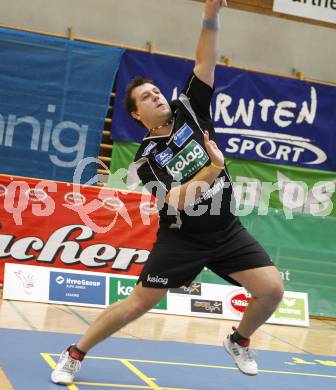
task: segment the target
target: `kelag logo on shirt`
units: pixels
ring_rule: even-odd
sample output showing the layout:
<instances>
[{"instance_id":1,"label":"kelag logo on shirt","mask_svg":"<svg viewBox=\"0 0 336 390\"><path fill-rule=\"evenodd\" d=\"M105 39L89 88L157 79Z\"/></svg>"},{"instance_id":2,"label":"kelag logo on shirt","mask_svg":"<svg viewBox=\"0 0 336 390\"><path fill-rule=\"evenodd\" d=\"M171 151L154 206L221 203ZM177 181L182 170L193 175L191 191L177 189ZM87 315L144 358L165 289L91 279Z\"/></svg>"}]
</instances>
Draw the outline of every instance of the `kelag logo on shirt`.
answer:
<instances>
[{"instance_id":1,"label":"kelag logo on shirt","mask_svg":"<svg viewBox=\"0 0 336 390\"><path fill-rule=\"evenodd\" d=\"M187 144L187 146L172 159L171 159L167 165L167 171L172 175L175 180L180 181L184 179L189 177L205 165L209 158L207 154L200 144L193 140Z\"/></svg>"}]
</instances>

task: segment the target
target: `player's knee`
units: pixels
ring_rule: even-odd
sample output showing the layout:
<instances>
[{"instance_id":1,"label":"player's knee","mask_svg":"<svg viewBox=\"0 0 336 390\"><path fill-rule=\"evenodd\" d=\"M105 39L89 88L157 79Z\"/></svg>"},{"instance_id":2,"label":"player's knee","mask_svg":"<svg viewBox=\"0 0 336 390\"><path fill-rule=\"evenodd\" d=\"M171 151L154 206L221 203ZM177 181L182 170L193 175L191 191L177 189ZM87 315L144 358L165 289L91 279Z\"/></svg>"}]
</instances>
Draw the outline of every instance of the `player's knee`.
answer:
<instances>
[{"instance_id":1,"label":"player's knee","mask_svg":"<svg viewBox=\"0 0 336 390\"><path fill-rule=\"evenodd\" d=\"M271 299L274 304L279 304L283 297L284 291L284 286L282 281L280 279L280 281L272 283L270 287L269 286L268 295L270 299Z\"/></svg>"}]
</instances>

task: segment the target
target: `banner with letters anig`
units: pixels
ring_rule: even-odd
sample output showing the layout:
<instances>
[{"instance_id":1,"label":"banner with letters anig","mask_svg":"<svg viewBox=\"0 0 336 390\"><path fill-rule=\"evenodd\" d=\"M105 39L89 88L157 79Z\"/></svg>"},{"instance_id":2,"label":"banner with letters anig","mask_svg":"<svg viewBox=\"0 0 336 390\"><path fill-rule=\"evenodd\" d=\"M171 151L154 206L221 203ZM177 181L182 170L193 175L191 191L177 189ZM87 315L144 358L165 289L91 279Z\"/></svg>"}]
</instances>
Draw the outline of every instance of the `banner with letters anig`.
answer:
<instances>
[{"instance_id":1,"label":"banner with letters anig","mask_svg":"<svg viewBox=\"0 0 336 390\"><path fill-rule=\"evenodd\" d=\"M109 104L114 79L124 50L96 44L92 44L5 29L0 29L0 169L1 173L71 182L76 168L81 161L87 157L98 157L104 123ZM97 162L94 160L82 167L82 173L75 180L84 184L93 178L90 184L94 184L97 171Z\"/></svg>"},{"instance_id":2,"label":"banner with letters anig","mask_svg":"<svg viewBox=\"0 0 336 390\"><path fill-rule=\"evenodd\" d=\"M323 170L336 171L336 135L335 131L336 115L336 88L309 82L230 68L217 65L215 80L215 91L211 106L213 123L216 131L219 145L225 156ZM193 68L193 62L171 57L131 51L127 51L122 59L118 76L115 106L115 112L111 129L112 138L116 140L140 142L146 131L136 124L127 114L123 106L126 86L134 76L141 75L151 79L159 86L167 99L177 98Z\"/></svg>"}]
</instances>

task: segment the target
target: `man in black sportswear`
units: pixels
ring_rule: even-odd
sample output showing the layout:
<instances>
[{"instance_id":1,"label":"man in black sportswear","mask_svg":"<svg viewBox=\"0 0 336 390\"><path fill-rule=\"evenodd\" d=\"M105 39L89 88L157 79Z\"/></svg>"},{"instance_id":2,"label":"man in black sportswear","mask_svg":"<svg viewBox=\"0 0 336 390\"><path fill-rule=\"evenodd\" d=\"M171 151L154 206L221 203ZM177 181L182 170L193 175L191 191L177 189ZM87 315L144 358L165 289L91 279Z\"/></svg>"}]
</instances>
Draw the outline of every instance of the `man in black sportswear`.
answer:
<instances>
[{"instance_id":1,"label":"man in black sportswear","mask_svg":"<svg viewBox=\"0 0 336 390\"><path fill-rule=\"evenodd\" d=\"M272 314L281 300L283 293L283 284L279 273L264 249L246 230L232 211L234 207L230 177L225 166L223 154L217 147L209 110L214 87L214 74L218 53L219 10L226 5L226 0L206 0L201 32L196 52L195 68L178 99L169 104L156 85L149 80L137 78L132 81L127 90L126 99L126 109L134 119L141 122L148 130L135 159L138 175L146 187L156 194L160 208L160 223L157 239L135 287L129 297L106 308L76 344L69 347L63 353L51 377L54 383L71 384L85 355L92 347L155 306L171 288L189 284L205 266L231 283L245 287L253 297L239 325L224 341L224 348L233 358L238 368L247 375L257 375L257 365L249 351L249 338Z\"/></svg>"}]
</instances>

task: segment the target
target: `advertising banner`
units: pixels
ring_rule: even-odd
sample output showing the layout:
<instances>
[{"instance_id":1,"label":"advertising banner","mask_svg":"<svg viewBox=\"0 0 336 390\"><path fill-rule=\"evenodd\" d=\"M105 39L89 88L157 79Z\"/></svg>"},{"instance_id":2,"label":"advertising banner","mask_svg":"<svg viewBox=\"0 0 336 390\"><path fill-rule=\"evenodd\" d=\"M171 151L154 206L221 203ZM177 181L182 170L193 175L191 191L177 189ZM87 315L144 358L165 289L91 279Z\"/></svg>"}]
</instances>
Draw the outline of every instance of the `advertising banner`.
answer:
<instances>
[{"instance_id":1,"label":"advertising banner","mask_svg":"<svg viewBox=\"0 0 336 390\"><path fill-rule=\"evenodd\" d=\"M103 188L80 186L74 187L67 183L50 182L4 176L0 178L0 213L1 217L0 240L0 283L2 283L5 263L24 264L58 268L60 273L65 270L75 272L82 270L124 275L126 280L114 281L114 291L109 299L121 299L127 296L133 288L135 282L127 279L136 279L148 257L156 236L158 216L154 200L148 194L130 193ZM310 314L335 318L336 312L333 302L336 291L336 250L334 237L336 218L329 216L316 217L308 213L298 212L269 208L266 214L260 214L261 209L254 208L240 218L249 231L265 248L280 271L286 290L306 292L310 298ZM62 274L58 274L53 281L53 294L55 300L79 297L71 290L75 285L78 290L81 285L76 282L67 281ZM222 279L205 269L190 287L180 289L180 295L201 295L203 287L198 283L225 284ZM29 290L30 278L26 275L21 278Z\"/></svg>"},{"instance_id":2,"label":"advertising banner","mask_svg":"<svg viewBox=\"0 0 336 390\"><path fill-rule=\"evenodd\" d=\"M327 22L332 23L336 23L336 0L316 0L310 1L302 0L274 0L273 5L273 11L296 16L318 20Z\"/></svg>"},{"instance_id":3,"label":"advertising banner","mask_svg":"<svg viewBox=\"0 0 336 390\"><path fill-rule=\"evenodd\" d=\"M168 312L174 314L187 315L214 318L220 318L236 320L240 321L246 308L252 299L251 295L243 288L234 286L229 286L206 283L195 283L194 281L193 285L198 284L197 288L190 288L186 294L188 288L174 289L170 289L168 295ZM309 326L308 297L307 293L301 293L290 291L285 291L283 300L275 312L266 323L283 324L301 326Z\"/></svg>"},{"instance_id":4,"label":"advertising banner","mask_svg":"<svg viewBox=\"0 0 336 390\"><path fill-rule=\"evenodd\" d=\"M114 275L114 276L109 277L109 298L107 304L111 304L117 301L123 300L129 296L132 292L137 282L137 278L133 277L129 277L122 275L118 276ZM167 310L167 295L153 308L159 310Z\"/></svg>"},{"instance_id":5,"label":"advertising banner","mask_svg":"<svg viewBox=\"0 0 336 390\"><path fill-rule=\"evenodd\" d=\"M221 66L217 66L215 77L215 91L212 103L212 117L220 148L226 156L323 170L336 171L336 159L334 151L336 146L336 138L334 130L334 124L336 120L335 102L336 98L336 88L304 81L268 75ZM122 59L118 76L114 115L111 128L112 138L121 141L140 142L146 131L138 125L128 116L123 105L126 86L133 77L139 75L152 79L159 87L168 100L176 98L182 90L187 79L193 68L193 62L166 56L127 51Z\"/></svg>"},{"instance_id":6,"label":"advertising banner","mask_svg":"<svg viewBox=\"0 0 336 390\"><path fill-rule=\"evenodd\" d=\"M6 264L5 274L4 299L68 304L82 306L103 307L128 297L132 292L136 282L136 276L110 275L99 273L78 271L74 273L67 270L61 272L54 268L49 268L16 264ZM240 287L202 283L192 283L191 287L183 287L169 290L167 294L150 312L191 316L226 319L241 320L243 314L252 298L246 290ZM267 323L282 324L298 326L309 326L308 299L307 294L290 291L286 291L283 299L275 313L270 317Z\"/></svg>"},{"instance_id":7,"label":"advertising banner","mask_svg":"<svg viewBox=\"0 0 336 390\"><path fill-rule=\"evenodd\" d=\"M225 158L227 163L234 187L236 202L236 211L251 234L257 238L270 254L278 267L286 288L295 291L309 292L310 300L310 312L314 315L336 317L336 311L333 304L333 297L336 292L336 246L333 235L336 230L336 197L335 192L336 174L332 172L316 170L230 158ZM204 270L196 280L202 282L224 284L223 280L210 271ZM116 160L115 168L126 170L128 162ZM119 180L118 186L126 188L126 183Z\"/></svg>"},{"instance_id":8,"label":"advertising banner","mask_svg":"<svg viewBox=\"0 0 336 390\"><path fill-rule=\"evenodd\" d=\"M268 208L284 210L289 218L293 218L294 213L300 212L318 217L329 216L336 217L336 172L324 171L276 164L267 163L224 157L234 186L236 203L239 215L246 215L256 207L262 215L266 215ZM130 165L133 160L139 144L116 141L113 150L110 181L113 187L127 189L127 177L131 170ZM119 171L122 175L114 174Z\"/></svg>"},{"instance_id":9,"label":"advertising banner","mask_svg":"<svg viewBox=\"0 0 336 390\"><path fill-rule=\"evenodd\" d=\"M336 172L322 171L275 164L265 163L248 160L234 159L226 159L227 166L234 185L235 195L238 210L240 215L248 215L252 208L257 208L260 215L266 215L269 208L284 210L289 219L294 218L294 213L302 213L317 217L336 216ZM318 217L314 220L318 224ZM335 230L336 228L336 218L335 220Z\"/></svg>"},{"instance_id":10,"label":"advertising banner","mask_svg":"<svg viewBox=\"0 0 336 390\"><path fill-rule=\"evenodd\" d=\"M106 274L96 272L78 271L75 273L66 269L62 270L47 267L26 265L21 264L7 263L5 266L5 280L3 294L4 299L49 303L64 304L70 304L76 306L106 307L106 303L108 290Z\"/></svg>"},{"instance_id":11,"label":"advertising banner","mask_svg":"<svg viewBox=\"0 0 336 390\"><path fill-rule=\"evenodd\" d=\"M147 259L156 236L158 217L152 198L147 194L128 193L106 188L91 187L58 182L43 181L14 177L0 176L0 213L1 217L0 238L0 283L3 283L4 263L19 263L77 270L88 270L111 273L139 275L143 264ZM57 293L62 294L59 288Z\"/></svg>"},{"instance_id":12,"label":"advertising banner","mask_svg":"<svg viewBox=\"0 0 336 390\"><path fill-rule=\"evenodd\" d=\"M79 303L101 305L105 305L106 301L106 277L93 274L84 276L79 274L71 273L67 272L51 271L50 276L49 301L62 302Z\"/></svg>"},{"instance_id":13,"label":"advertising banner","mask_svg":"<svg viewBox=\"0 0 336 390\"><path fill-rule=\"evenodd\" d=\"M0 169L2 173L31 177L72 182L75 168L84 157L98 157L104 124L115 76L124 50L96 44L92 44L5 29L0 29ZM93 163L85 167L80 182L85 183L96 175L97 165Z\"/></svg>"},{"instance_id":14,"label":"advertising banner","mask_svg":"<svg viewBox=\"0 0 336 390\"><path fill-rule=\"evenodd\" d=\"M110 174L107 184L110 187L127 189L127 184L128 170L130 165L133 161L136 153L140 145L141 144L133 142L113 141L113 152L111 156L111 161L109 169Z\"/></svg>"},{"instance_id":15,"label":"advertising banner","mask_svg":"<svg viewBox=\"0 0 336 390\"><path fill-rule=\"evenodd\" d=\"M259 215L257 208L247 215L241 217L241 221L248 230L262 245L266 250L279 270L285 286L285 291L298 291L307 293L309 297L309 311L311 315L326 317L336 317L336 311L334 303L334 299L336 292L336 243L334 238L335 234L336 218L332 217L315 217L309 214L295 213L293 219L287 218L283 210L275 209L269 209L267 215ZM223 284L223 280L206 268L196 279L197 283Z\"/></svg>"}]
</instances>

